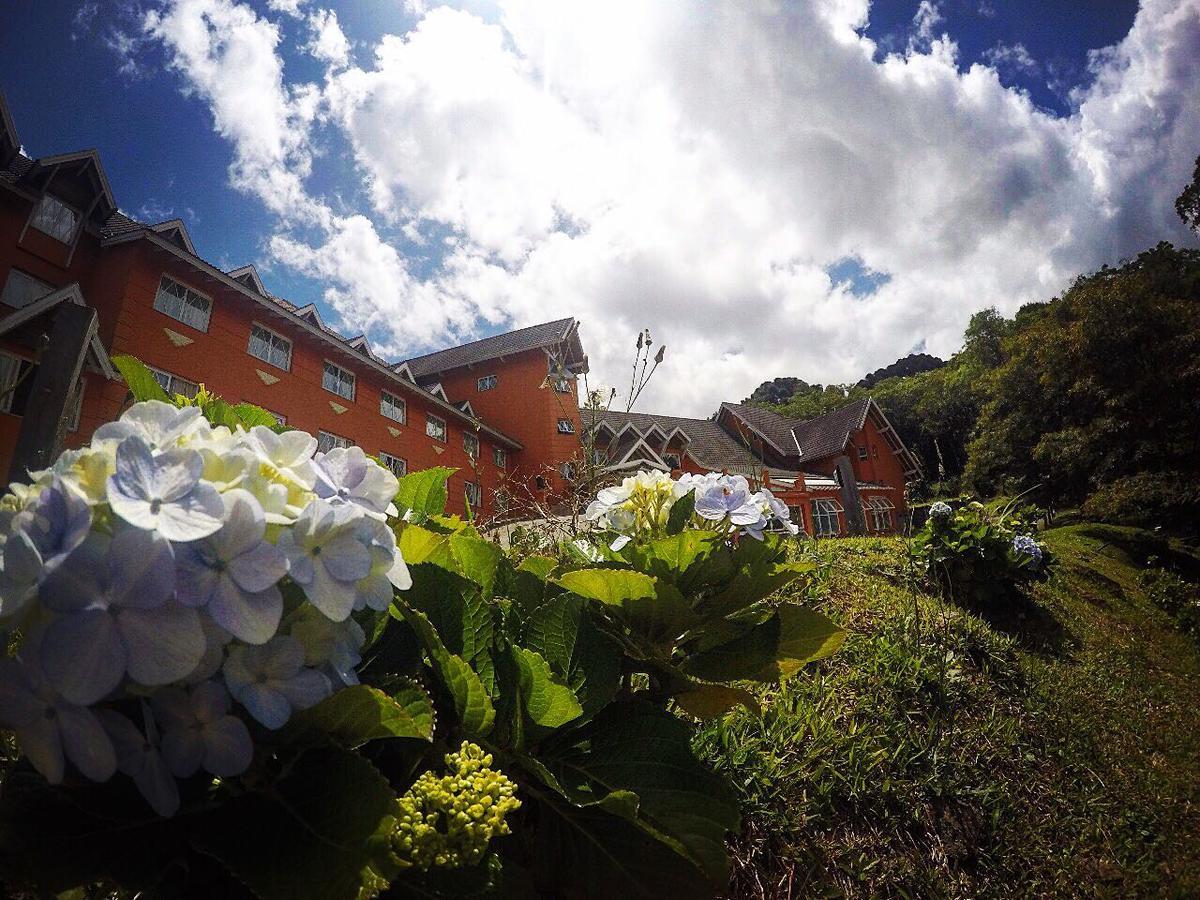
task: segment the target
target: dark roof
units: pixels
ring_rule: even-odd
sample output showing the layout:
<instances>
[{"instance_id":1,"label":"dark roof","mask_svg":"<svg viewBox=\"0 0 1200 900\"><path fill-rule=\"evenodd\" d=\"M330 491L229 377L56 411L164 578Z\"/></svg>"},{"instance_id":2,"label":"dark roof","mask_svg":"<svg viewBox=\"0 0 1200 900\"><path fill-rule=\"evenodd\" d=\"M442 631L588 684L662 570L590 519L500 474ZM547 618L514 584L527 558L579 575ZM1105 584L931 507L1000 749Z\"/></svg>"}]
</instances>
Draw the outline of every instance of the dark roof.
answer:
<instances>
[{"instance_id":1,"label":"dark roof","mask_svg":"<svg viewBox=\"0 0 1200 900\"><path fill-rule=\"evenodd\" d=\"M787 418L773 412L753 405L726 402L721 404L723 409L727 409L774 445L778 451L787 456L795 456L796 446L790 430L800 420Z\"/></svg>"},{"instance_id":2,"label":"dark roof","mask_svg":"<svg viewBox=\"0 0 1200 900\"><path fill-rule=\"evenodd\" d=\"M501 357L541 348L557 347L578 327L575 318L565 318L507 332L409 359L405 361L414 377L421 380L448 370L481 363Z\"/></svg>"},{"instance_id":3,"label":"dark roof","mask_svg":"<svg viewBox=\"0 0 1200 900\"><path fill-rule=\"evenodd\" d=\"M711 419L698 419L634 412L600 411L594 415L618 432L628 422L644 434L656 423L669 434L677 427L691 439L686 447L688 453L701 465L715 471L726 469L743 470L749 467L757 469L761 464L753 453ZM580 411L586 424L590 427L592 411L585 409Z\"/></svg>"},{"instance_id":4,"label":"dark roof","mask_svg":"<svg viewBox=\"0 0 1200 900\"><path fill-rule=\"evenodd\" d=\"M865 398L821 416L794 424L791 430L801 451L801 459L805 462L841 453L852 432L862 428L872 399Z\"/></svg>"}]
</instances>

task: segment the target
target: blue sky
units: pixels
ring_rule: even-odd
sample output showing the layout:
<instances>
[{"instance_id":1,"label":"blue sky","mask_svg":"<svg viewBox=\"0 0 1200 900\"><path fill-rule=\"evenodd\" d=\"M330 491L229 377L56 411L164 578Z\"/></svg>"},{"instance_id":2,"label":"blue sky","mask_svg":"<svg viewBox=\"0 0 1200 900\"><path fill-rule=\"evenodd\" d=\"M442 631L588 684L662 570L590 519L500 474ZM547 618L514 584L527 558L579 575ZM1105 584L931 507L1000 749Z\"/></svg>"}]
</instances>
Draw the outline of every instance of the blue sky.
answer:
<instances>
[{"instance_id":1,"label":"blue sky","mask_svg":"<svg viewBox=\"0 0 1200 900\"><path fill-rule=\"evenodd\" d=\"M1197 0L1150 2L1134 30L1138 3L995 0L872 3L868 23L839 20L818 3L794 4L773 21L730 5L581 4L568 16L552 4L466 2L454 10L392 0L331 4L307 0L150 0L89 2L16 3L0 33L0 80L27 152L34 156L98 147L122 210L149 221L182 216L201 255L227 268L254 261L272 291L300 303L316 300L332 318L402 355L562 314L579 314L600 369L619 369L619 335L648 325L676 337L678 386L659 388L655 398L695 411L776 374L849 381L923 342L933 352L952 352L969 312L991 302L1006 310L1053 291L1073 274L1160 237L1182 238L1160 208L1200 146L1189 52L1200 58ZM251 154L253 117L238 119L237 69L223 53L240 40L281 67L282 83L262 82L263 129L275 143L252 162L257 174L292 176L325 224L280 210L252 177L230 169ZM336 60L312 48L329 9L349 51ZM824 350L805 354L764 324L784 315ZM187 17L210 23L211 46L188 46ZM686 313L694 306L728 321L727 334L704 329ZM1121 150L1142 141L1166 155L1136 164ZM1151 103L1158 118L1119 102L1122 90ZM999 84L969 76L973 64L991 67ZM157 32L145 29L147 11L162 17ZM935 42L954 42L950 63ZM1177 83L1147 83L1167 70Z\"/></svg>"}]
</instances>

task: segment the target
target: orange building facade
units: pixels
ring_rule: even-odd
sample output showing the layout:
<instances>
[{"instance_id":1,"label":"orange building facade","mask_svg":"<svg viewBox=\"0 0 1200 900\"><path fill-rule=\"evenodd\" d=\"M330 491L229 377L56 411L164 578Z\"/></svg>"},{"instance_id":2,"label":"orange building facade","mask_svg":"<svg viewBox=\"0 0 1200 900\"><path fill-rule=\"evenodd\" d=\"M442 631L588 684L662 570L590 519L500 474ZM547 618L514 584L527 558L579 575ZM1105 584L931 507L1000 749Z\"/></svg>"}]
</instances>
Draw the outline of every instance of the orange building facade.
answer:
<instances>
[{"instance_id":1,"label":"orange building facade","mask_svg":"<svg viewBox=\"0 0 1200 900\"><path fill-rule=\"evenodd\" d=\"M11 470L24 416L32 408L31 377L43 360L51 323L61 303L94 308L98 325L60 427L62 447L82 446L99 425L120 416L129 392L110 361L118 353L142 359L169 392L194 395L201 384L230 402L250 402L274 414L281 423L316 434L321 450L354 443L399 474L435 466L451 467L449 512L470 513L484 522L559 508L575 491L586 448L601 450L595 462L612 477L639 467L681 471L737 471L777 492L810 534L844 533L850 528L833 468L848 456L871 531L895 530L904 504L904 486L917 465L874 404L843 410L804 424L749 407L725 403L711 420L581 411L577 379L589 370L577 321L568 317L401 361L377 357L364 336L347 339L325 324L315 306L300 307L270 293L251 264L225 272L197 254L182 220L143 224L120 213L96 151L74 152L34 159L22 153L14 124L0 96L0 472L18 480L25 473Z\"/></svg>"}]
</instances>

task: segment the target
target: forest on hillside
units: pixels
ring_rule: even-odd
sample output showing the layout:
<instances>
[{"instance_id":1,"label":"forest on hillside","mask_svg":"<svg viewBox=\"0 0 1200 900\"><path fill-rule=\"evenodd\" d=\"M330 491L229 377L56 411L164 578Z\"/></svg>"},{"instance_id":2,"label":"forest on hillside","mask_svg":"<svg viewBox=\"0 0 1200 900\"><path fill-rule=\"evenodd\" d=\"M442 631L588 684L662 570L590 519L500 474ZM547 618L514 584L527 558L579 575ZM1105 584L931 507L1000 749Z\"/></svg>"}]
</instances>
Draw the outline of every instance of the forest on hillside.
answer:
<instances>
[{"instance_id":1,"label":"forest on hillside","mask_svg":"<svg viewBox=\"0 0 1200 900\"><path fill-rule=\"evenodd\" d=\"M758 391L773 387L778 402L761 404L789 416L810 418L870 394L925 465L924 491L930 495L964 492L987 496L1028 492L1036 502L1061 508L1081 505L1090 517L1133 524L1193 527L1200 489L1200 251L1161 244L1122 264L1079 277L1059 298L1023 305L1010 319L989 308L972 315L961 350L943 365L911 374L865 380L854 386L767 382Z\"/></svg>"}]
</instances>

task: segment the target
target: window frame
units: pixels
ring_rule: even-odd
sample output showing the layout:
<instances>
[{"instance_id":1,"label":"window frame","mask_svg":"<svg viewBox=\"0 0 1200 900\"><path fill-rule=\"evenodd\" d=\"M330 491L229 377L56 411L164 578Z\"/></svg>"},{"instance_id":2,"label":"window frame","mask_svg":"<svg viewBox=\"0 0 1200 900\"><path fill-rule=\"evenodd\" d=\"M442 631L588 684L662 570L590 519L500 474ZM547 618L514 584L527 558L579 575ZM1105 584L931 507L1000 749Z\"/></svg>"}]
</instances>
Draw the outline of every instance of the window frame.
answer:
<instances>
[{"instance_id":1,"label":"window frame","mask_svg":"<svg viewBox=\"0 0 1200 900\"><path fill-rule=\"evenodd\" d=\"M75 239L82 225L83 219L82 211L73 206L50 192L46 190L39 198L31 213L28 223L30 227L39 232L69 247ZM73 214L74 220L70 233L64 238L55 233L46 230L37 224L37 219L46 201L52 201Z\"/></svg>"},{"instance_id":2,"label":"window frame","mask_svg":"<svg viewBox=\"0 0 1200 900\"><path fill-rule=\"evenodd\" d=\"M0 412L19 417L24 416L24 409L20 412L13 412L13 402L16 396L16 390L21 380L23 367L27 366L32 369L35 365L33 361L7 350L0 350L0 359L12 361L15 365L11 381L0 376Z\"/></svg>"},{"instance_id":3,"label":"window frame","mask_svg":"<svg viewBox=\"0 0 1200 900\"><path fill-rule=\"evenodd\" d=\"M869 456L869 451L868 446L865 445L858 447L858 458L863 461L868 460Z\"/></svg>"},{"instance_id":4,"label":"window frame","mask_svg":"<svg viewBox=\"0 0 1200 900\"><path fill-rule=\"evenodd\" d=\"M356 401L357 385L357 377L356 373L327 358L323 360L322 381L322 389L352 403ZM328 369L331 366L340 373L350 377L350 396L343 395L339 390L334 390L327 386L326 381L326 377L330 374ZM342 384L339 378L337 384Z\"/></svg>"},{"instance_id":5,"label":"window frame","mask_svg":"<svg viewBox=\"0 0 1200 900\"><path fill-rule=\"evenodd\" d=\"M477 392L481 393L495 389L498 385L498 377L495 373L477 377Z\"/></svg>"},{"instance_id":6,"label":"window frame","mask_svg":"<svg viewBox=\"0 0 1200 900\"><path fill-rule=\"evenodd\" d=\"M575 380L564 376L555 379L554 390L558 393L565 394L569 394L573 392L575 388Z\"/></svg>"},{"instance_id":7,"label":"window frame","mask_svg":"<svg viewBox=\"0 0 1200 900\"><path fill-rule=\"evenodd\" d=\"M480 441L478 435L468 430L464 430L463 435L463 447L469 458L475 462L479 459L481 451ZM469 446L473 441L474 449Z\"/></svg>"},{"instance_id":8,"label":"window frame","mask_svg":"<svg viewBox=\"0 0 1200 900\"><path fill-rule=\"evenodd\" d=\"M250 333L248 338L247 353L260 361L286 372L290 372L293 360L294 342L278 332L259 322L252 320ZM265 331L271 337L287 343L287 366L282 366L270 359L265 359L252 352L251 348L253 344L255 328Z\"/></svg>"},{"instance_id":9,"label":"window frame","mask_svg":"<svg viewBox=\"0 0 1200 900\"><path fill-rule=\"evenodd\" d=\"M667 463L672 469L677 469L681 468L682 459L680 454L676 453L667 453L663 455L663 461Z\"/></svg>"},{"instance_id":10,"label":"window frame","mask_svg":"<svg viewBox=\"0 0 1200 900\"><path fill-rule=\"evenodd\" d=\"M507 450L504 448L496 445L493 449L493 462L496 467L506 470L507 466Z\"/></svg>"},{"instance_id":11,"label":"window frame","mask_svg":"<svg viewBox=\"0 0 1200 900\"><path fill-rule=\"evenodd\" d=\"M482 509L482 486L477 482L467 480L464 485L464 498L469 508L472 512L476 512ZM474 500L471 495L473 491L475 495Z\"/></svg>"},{"instance_id":12,"label":"window frame","mask_svg":"<svg viewBox=\"0 0 1200 900\"><path fill-rule=\"evenodd\" d=\"M866 512L870 512L872 521L872 530L876 532L890 532L894 527L892 513L895 508L891 502L883 497L876 496L870 498L864 505ZM884 524L880 525L881 517Z\"/></svg>"},{"instance_id":13,"label":"window frame","mask_svg":"<svg viewBox=\"0 0 1200 900\"><path fill-rule=\"evenodd\" d=\"M836 537L841 535L842 529L840 515L845 510L834 500L826 498L812 499L812 510L813 532L815 537ZM830 531L822 525L831 517L835 530Z\"/></svg>"},{"instance_id":14,"label":"window frame","mask_svg":"<svg viewBox=\"0 0 1200 900\"><path fill-rule=\"evenodd\" d=\"M211 319L214 303L212 297L175 278L164 271L160 277L159 285L156 291L152 306L155 311L177 322L202 333L208 333L211 323ZM181 304L179 316L159 306L159 299L163 293L163 289L165 281L169 281L207 303L204 319L204 326L200 327L182 318L183 308L187 301L187 297L178 298Z\"/></svg>"},{"instance_id":15,"label":"window frame","mask_svg":"<svg viewBox=\"0 0 1200 900\"><path fill-rule=\"evenodd\" d=\"M575 434L575 426L573 421L569 418L558 418L556 426L556 430L558 434Z\"/></svg>"},{"instance_id":16,"label":"window frame","mask_svg":"<svg viewBox=\"0 0 1200 900\"><path fill-rule=\"evenodd\" d=\"M380 414L384 417L399 424L407 424L407 403L405 399L397 394L387 390L380 390ZM385 409L385 398L390 398L394 410L398 405L399 412L399 416L389 414Z\"/></svg>"},{"instance_id":17,"label":"window frame","mask_svg":"<svg viewBox=\"0 0 1200 900\"><path fill-rule=\"evenodd\" d=\"M160 385L169 395L182 394L190 399L194 398L199 391L200 387L200 383L192 381L169 371L153 366L147 365L146 367L154 374ZM192 386L196 389L193 393L189 394L182 391L172 390L172 382L181 381ZM157 378L160 374L168 379L168 384L163 384L163 382Z\"/></svg>"},{"instance_id":18,"label":"window frame","mask_svg":"<svg viewBox=\"0 0 1200 900\"><path fill-rule=\"evenodd\" d=\"M379 457L382 464L398 478L403 477L408 474L406 459L383 450L379 450ZM399 463L400 472L396 471L392 464L392 461Z\"/></svg>"},{"instance_id":19,"label":"window frame","mask_svg":"<svg viewBox=\"0 0 1200 900\"><path fill-rule=\"evenodd\" d=\"M25 303L20 306L15 306L0 299L0 305L13 309L22 309L36 302L57 289L51 285L15 266L11 266L7 277L3 286L0 290L0 298L3 297L12 281L14 276L18 276L34 284L45 286L46 292L38 296L31 298Z\"/></svg>"},{"instance_id":20,"label":"window frame","mask_svg":"<svg viewBox=\"0 0 1200 900\"><path fill-rule=\"evenodd\" d=\"M318 443L317 452L327 453L334 449L340 448L347 449L355 445L353 440L342 435L327 431L324 429L318 429L317 437ZM332 444L326 449L322 449L322 436L326 436L332 440Z\"/></svg>"},{"instance_id":21,"label":"window frame","mask_svg":"<svg viewBox=\"0 0 1200 900\"><path fill-rule=\"evenodd\" d=\"M443 418L430 413L426 413L426 426L425 430L426 436L434 440L444 443L448 443L448 422ZM440 436L431 431L434 422L441 422L441 432Z\"/></svg>"}]
</instances>

